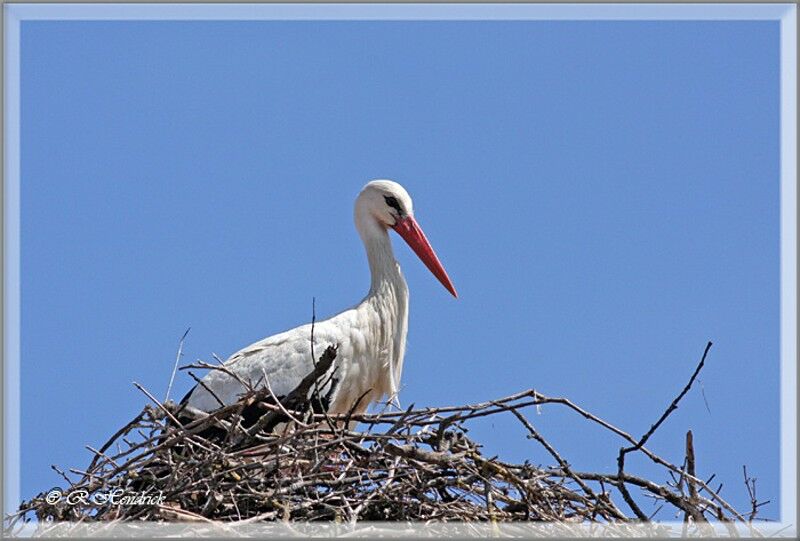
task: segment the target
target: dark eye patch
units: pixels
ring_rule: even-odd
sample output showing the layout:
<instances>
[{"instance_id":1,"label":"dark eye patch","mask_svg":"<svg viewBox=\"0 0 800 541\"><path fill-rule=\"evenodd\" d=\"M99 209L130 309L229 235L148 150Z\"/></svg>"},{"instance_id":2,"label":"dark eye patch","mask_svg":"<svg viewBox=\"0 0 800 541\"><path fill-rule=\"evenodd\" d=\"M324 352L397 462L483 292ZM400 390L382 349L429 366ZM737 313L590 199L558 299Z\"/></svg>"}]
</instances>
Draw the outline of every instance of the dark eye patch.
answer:
<instances>
[{"instance_id":1,"label":"dark eye patch","mask_svg":"<svg viewBox=\"0 0 800 541\"><path fill-rule=\"evenodd\" d=\"M397 210L400 215L404 215L404 212L401 207L400 204L396 198L392 196L384 196L385 202L386 200L387 205Z\"/></svg>"}]
</instances>

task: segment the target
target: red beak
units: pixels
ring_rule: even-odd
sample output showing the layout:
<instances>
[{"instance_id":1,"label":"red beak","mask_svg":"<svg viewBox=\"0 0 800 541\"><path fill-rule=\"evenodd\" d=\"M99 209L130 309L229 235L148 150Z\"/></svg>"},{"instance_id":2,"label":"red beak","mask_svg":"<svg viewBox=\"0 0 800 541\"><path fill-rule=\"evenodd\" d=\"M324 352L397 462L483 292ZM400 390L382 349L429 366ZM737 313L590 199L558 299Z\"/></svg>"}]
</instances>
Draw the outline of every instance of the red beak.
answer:
<instances>
[{"instance_id":1,"label":"red beak","mask_svg":"<svg viewBox=\"0 0 800 541\"><path fill-rule=\"evenodd\" d=\"M393 228L407 243L427 267L447 290L455 297L459 297L444 268L440 262L424 233L412 216L407 217L398 219Z\"/></svg>"}]
</instances>

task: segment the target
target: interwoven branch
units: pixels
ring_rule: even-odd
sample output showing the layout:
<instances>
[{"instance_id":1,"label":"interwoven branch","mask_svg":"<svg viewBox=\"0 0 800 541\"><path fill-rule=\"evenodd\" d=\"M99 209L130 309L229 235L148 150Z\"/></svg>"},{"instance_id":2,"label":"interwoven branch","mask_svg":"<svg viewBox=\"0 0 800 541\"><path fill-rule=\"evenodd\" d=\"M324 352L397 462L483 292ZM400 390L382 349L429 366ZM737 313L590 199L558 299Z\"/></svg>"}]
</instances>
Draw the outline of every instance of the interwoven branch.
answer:
<instances>
[{"instance_id":1,"label":"interwoven branch","mask_svg":"<svg viewBox=\"0 0 800 541\"><path fill-rule=\"evenodd\" d=\"M312 389L312 378L304 380L302 389L275 405L266 389L250 390L237 403L208 414L168 402L160 403L143 389L153 402L98 449L86 471L70 469L74 477L64 494L82 491L88 496L83 503L48 502L45 492L20 506L19 512L5 518L8 529L32 519L79 522L152 520L249 523L263 521L546 521L624 523L648 520L631 492L651 497L685 516L688 524L700 531L711 521L740 522L748 520L698 477L692 451L691 469L680 467L648 450L644 444L677 406L704 365L710 343L686 387L645 435L638 439L564 398L548 397L532 389L500 399L472 405L409 409L373 414L329 416L314 413L301 399ZM616 472L584 472L571 467L563 450L558 451L530 421L524 410L548 404L561 405L625 441ZM469 425L474 419L511 413L531 438L555 460L551 467L509 463L482 454L480 444L467 436ZM255 427L266 426L279 415L290 424L277 434L242 427L240 415L244 405L258 402L268 410ZM664 480L643 479L624 470L626 454L639 453L663 468ZM124 506L92 499L92 495L113 492L159 495L162 499L149 505ZM315 365L320 374L329 369L337 351L328 347ZM203 437L209 427L228 431L224 440ZM759 505L751 478L746 477L753 503L750 519ZM360 431L349 430L349 420L359 421ZM672 474L681 477L676 485L666 481Z\"/></svg>"}]
</instances>

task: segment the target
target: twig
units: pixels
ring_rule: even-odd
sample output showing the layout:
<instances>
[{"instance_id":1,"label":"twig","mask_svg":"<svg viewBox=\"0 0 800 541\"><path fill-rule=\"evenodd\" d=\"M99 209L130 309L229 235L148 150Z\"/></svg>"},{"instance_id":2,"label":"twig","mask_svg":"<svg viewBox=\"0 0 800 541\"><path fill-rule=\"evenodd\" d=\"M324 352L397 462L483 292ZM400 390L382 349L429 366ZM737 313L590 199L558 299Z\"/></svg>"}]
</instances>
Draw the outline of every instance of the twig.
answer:
<instances>
[{"instance_id":1,"label":"twig","mask_svg":"<svg viewBox=\"0 0 800 541\"><path fill-rule=\"evenodd\" d=\"M630 450L636 450L642 447L652 435L673 411L677 408L680 401L688 392L704 365L708 353L712 345L710 340L706 346L701 359L690 379L683 389L664 412L655 424L654 423L651 427Z\"/></svg>"},{"instance_id":2,"label":"twig","mask_svg":"<svg viewBox=\"0 0 800 541\"><path fill-rule=\"evenodd\" d=\"M82 477L69 490L99 491L145 489L165 496L164 506L50 505L42 494L23 504L18 512L5 517L11 527L34 516L45 529L47 521L89 522L158 521L174 519L244 524L261 521L435 521L506 522L528 520L552 523L585 522L600 528L617 527L628 534L631 520L651 521L662 507L672 507L702 529L709 527L704 514L724 523L730 533L743 523L752 528L752 535L760 535L753 520L762 503L756 501L754 482L743 469L751 500L750 522L708 486L714 478L697 479L693 445L687 445L686 464L681 468L646 448L643 442L655 432L654 428L639 440L567 399L548 397L532 389L495 400L465 405L357 414L358 402L346 414L328 415L310 412L309 394L331 369L338 351L331 345L315 363L316 367L289 396L278 397L265 373L263 387L246 391L238 402L207 413L191 407L159 402L137 384L155 405L149 405L94 454L89 469L69 469ZM674 478L674 486L632 475L618 467L614 473L580 472L530 422L524 411L546 403L566 407L634 447ZM481 444L468 436L471 422L510 411L527 430L528 437L547 451L555 467L511 463L481 453ZM252 405L267 409L250 433L230 434L239 427L242 410ZM634 489L660 504L648 517L631 494ZM277 434L266 430L285 419L291 428ZM113 456L105 451L119 441L128 447ZM366 424L364 432L349 428L350 420ZM225 429L225 437L211 436L211 426ZM179 411L183 425L168 421Z\"/></svg>"},{"instance_id":3,"label":"twig","mask_svg":"<svg viewBox=\"0 0 800 541\"><path fill-rule=\"evenodd\" d=\"M622 478L624 474L625 458L626 454L641 449L647 441L658 428L677 407L679 402L688 392L704 364L708 353L713 343L709 341L706 346L701 359L695 370L686 385L661 416L639 440L633 445L629 447L622 447L619 452L617 459L618 467L618 477ZM618 487L625 500L640 520L647 521L647 517L635 502L626 488L624 483L619 483ZM693 517L697 518L698 513L692 513ZM702 513L698 514L702 520Z\"/></svg>"},{"instance_id":4,"label":"twig","mask_svg":"<svg viewBox=\"0 0 800 541\"><path fill-rule=\"evenodd\" d=\"M185 339L191 329L190 326L184 333L179 341L179 345L172 373L169 382L165 396L164 402L167 402L172 388L175 376L177 372L178 366L180 360L183 355L183 348Z\"/></svg>"},{"instance_id":5,"label":"twig","mask_svg":"<svg viewBox=\"0 0 800 541\"><path fill-rule=\"evenodd\" d=\"M224 408L225 404L218 396L201 378L197 377L194 373L189 370L187 372L192 379L212 396L220 406Z\"/></svg>"}]
</instances>

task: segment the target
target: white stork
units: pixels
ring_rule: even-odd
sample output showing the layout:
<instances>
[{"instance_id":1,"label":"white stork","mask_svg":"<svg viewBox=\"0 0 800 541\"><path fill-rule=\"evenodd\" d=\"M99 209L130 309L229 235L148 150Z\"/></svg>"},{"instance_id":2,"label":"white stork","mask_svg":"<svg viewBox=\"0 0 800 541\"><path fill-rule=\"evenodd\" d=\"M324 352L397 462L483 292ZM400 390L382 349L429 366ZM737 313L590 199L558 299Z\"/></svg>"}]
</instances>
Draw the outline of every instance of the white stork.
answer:
<instances>
[{"instance_id":1,"label":"white stork","mask_svg":"<svg viewBox=\"0 0 800 541\"><path fill-rule=\"evenodd\" d=\"M408 316L408 288L394 255L387 229L392 228L404 239L428 268L453 296L457 297L456 291L443 267L414 217L411 197L400 184L387 180L375 180L367 183L356 199L354 215L356 228L364 244L371 273L371 284L367 295L356 305L326 320L315 323L313 331L314 353L318 358L328 345L338 345L336 358L319 391L322 405L330 414L363 413L369 405L385 396L395 398L398 392L405 351ZM233 354L224 364L226 371L213 370L183 398L182 403L205 412L210 412L224 405L234 404L246 390L240 380L249 383L253 388L264 387L266 378L275 397L281 398L291 393L314 368L312 353L312 324L307 324L261 340Z\"/></svg>"}]
</instances>

